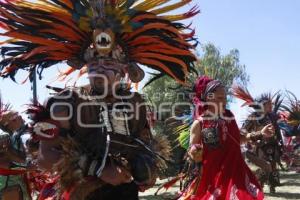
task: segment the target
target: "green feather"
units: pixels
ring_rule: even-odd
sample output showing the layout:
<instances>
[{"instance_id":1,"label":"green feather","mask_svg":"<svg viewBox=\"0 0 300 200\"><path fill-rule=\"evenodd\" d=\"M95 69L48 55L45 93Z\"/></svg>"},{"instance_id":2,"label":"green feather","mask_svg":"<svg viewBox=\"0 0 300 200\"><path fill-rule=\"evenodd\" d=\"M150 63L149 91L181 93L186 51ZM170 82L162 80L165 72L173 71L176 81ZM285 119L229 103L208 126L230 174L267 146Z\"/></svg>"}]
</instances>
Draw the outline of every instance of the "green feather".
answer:
<instances>
[{"instance_id":1,"label":"green feather","mask_svg":"<svg viewBox=\"0 0 300 200\"><path fill-rule=\"evenodd\" d=\"M179 136L178 139L180 146L184 148L184 149L188 149L189 148L189 144L190 134L188 129L183 131L182 131Z\"/></svg>"}]
</instances>

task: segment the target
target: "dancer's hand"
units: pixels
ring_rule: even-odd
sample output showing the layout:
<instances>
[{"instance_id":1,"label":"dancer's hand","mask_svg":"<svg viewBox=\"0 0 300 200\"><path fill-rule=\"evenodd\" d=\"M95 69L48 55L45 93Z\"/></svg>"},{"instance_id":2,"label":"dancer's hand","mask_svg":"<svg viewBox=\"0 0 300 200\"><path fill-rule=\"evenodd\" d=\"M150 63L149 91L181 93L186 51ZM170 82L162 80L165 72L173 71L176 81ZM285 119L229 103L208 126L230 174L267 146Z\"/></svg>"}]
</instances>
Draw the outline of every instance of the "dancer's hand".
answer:
<instances>
[{"instance_id":1,"label":"dancer's hand","mask_svg":"<svg viewBox=\"0 0 300 200\"><path fill-rule=\"evenodd\" d=\"M189 154L192 159L196 162L200 162L202 161L202 157L203 149L201 145L199 144L196 144L192 145L189 151Z\"/></svg>"},{"instance_id":2,"label":"dancer's hand","mask_svg":"<svg viewBox=\"0 0 300 200\"><path fill-rule=\"evenodd\" d=\"M262 134L264 138L269 138L273 136L274 136L275 130L274 126L271 124L266 125L261 131L261 135Z\"/></svg>"},{"instance_id":3,"label":"dancer's hand","mask_svg":"<svg viewBox=\"0 0 300 200\"><path fill-rule=\"evenodd\" d=\"M100 178L103 180L103 181L115 186L118 185L125 183L130 183L133 179L130 172L127 170L125 168L114 165L110 165L105 167Z\"/></svg>"}]
</instances>

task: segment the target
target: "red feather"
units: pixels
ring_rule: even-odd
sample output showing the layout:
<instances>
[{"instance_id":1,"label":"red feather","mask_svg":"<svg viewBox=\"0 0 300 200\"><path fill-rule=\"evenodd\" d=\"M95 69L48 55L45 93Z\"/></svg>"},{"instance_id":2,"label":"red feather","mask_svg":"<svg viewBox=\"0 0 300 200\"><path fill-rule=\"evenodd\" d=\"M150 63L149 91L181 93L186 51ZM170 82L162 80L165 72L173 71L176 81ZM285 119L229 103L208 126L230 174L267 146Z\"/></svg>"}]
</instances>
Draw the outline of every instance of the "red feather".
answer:
<instances>
[{"instance_id":1,"label":"red feather","mask_svg":"<svg viewBox=\"0 0 300 200\"><path fill-rule=\"evenodd\" d=\"M250 105L254 103L254 99L253 98L247 89L237 85L234 85L232 88L232 95L237 98L242 100L246 102L242 105L242 107L246 105Z\"/></svg>"},{"instance_id":2,"label":"red feather","mask_svg":"<svg viewBox=\"0 0 300 200\"><path fill-rule=\"evenodd\" d=\"M181 34L185 40L186 39L193 38L195 34L195 29L193 29L192 32L183 34Z\"/></svg>"},{"instance_id":3,"label":"red feather","mask_svg":"<svg viewBox=\"0 0 300 200\"><path fill-rule=\"evenodd\" d=\"M186 13L183 15L187 18L190 18L200 13L200 9L197 7L199 6L195 6L193 7Z\"/></svg>"},{"instance_id":4,"label":"red feather","mask_svg":"<svg viewBox=\"0 0 300 200\"><path fill-rule=\"evenodd\" d=\"M179 175L173 178L167 182L163 184L160 186L159 187L155 193L156 196L157 194L160 190L164 188L166 190L167 190L174 185L181 179L185 177L185 174L179 174Z\"/></svg>"}]
</instances>

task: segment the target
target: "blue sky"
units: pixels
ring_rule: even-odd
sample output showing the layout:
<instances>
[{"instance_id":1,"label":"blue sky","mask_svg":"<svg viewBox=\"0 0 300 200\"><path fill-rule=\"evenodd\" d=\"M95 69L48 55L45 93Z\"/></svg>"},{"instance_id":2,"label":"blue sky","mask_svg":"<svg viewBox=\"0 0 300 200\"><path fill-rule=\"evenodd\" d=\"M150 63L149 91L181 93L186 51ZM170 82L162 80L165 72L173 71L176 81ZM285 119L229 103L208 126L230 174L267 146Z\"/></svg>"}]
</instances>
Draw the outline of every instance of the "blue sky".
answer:
<instances>
[{"instance_id":1,"label":"blue sky","mask_svg":"<svg viewBox=\"0 0 300 200\"><path fill-rule=\"evenodd\" d=\"M224 54L228 53L231 49L235 48L240 51L240 59L241 63L246 65L246 69L250 77L249 90L254 96L267 91L274 91L288 89L294 92L300 98L300 78L299 74L300 60L300 1L294 0L201 0L195 1L199 6L201 10L201 14L195 17L193 21L199 41L203 44L210 42L214 43L221 51ZM27 82L23 87L8 80L0 80L0 89L5 100L11 102L17 110L21 109L21 105L26 103L31 96L30 86ZM45 84L50 82L57 72L56 66L50 70L45 70L45 81L39 81L38 91L40 99L43 100L48 93L44 88ZM240 121L245 112L240 110L237 103L231 107Z\"/></svg>"},{"instance_id":2,"label":"blue sky","mask_svg":"<svg viewBox=\"0 0 300 200\"><path fill-rule=\"evenodd\" d=\"M267 91L273 91L289 89L300 97L300 36L300 1L292 0L216 0L199 0L199 4L202 12L195 21L198 38L203 43L211 42L218 46L223 53L227 53L231 48L237 48L240 52L240 59L241 63L245 64L247 72L250 76L249 90L254 96ZM238 105L231 106L237 117L240 121L244 116L244 110L239 109Z\"/></svg>"},{"instance_id":3,"label":"blue sky","mask_svg":"<svg viewBox=\"0 0 300 200\"><path fill-rule=\"evenodd\" d=\"M300 89L299 72L300 62L299 58L300 54L300 12L300 1L290 0L283 1L281 0L253 0L249 1L245 0L200 0L199 2L202 12L196 19L197 34L201 43L211 42L218 46L224 54L233 48L237 48L240 52L240 57L241 63L245 64L251 80L249 88L253 93L258 94L267 90L273 89L274 90L288 88L300 96Z\"/></svg>"}]
</instances>

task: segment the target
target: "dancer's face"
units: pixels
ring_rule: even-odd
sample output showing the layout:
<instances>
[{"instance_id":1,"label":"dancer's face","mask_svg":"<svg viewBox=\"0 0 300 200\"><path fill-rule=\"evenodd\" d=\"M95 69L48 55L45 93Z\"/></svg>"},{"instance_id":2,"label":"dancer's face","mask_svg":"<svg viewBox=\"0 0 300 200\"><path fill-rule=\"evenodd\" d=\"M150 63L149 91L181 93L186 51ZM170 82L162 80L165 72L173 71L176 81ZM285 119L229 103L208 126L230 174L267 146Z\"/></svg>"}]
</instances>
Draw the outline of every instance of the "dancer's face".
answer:
<instances>
[{"instance_id":1,"label":"dancer's face","mask_svg":"<svg viewBox=\"0 0 300 200\"><path fill-rule=\"evenodd\" d=\"M272 112L272 103L273 102L269 101L263 104L264 112L264 113L268 113Z\"/></svg>"},{"instance_id":2,"label":"dancer's face","mask_svg":"<svg viewBox=\"0 0 300 200\"><path fill-rule=\"evenodd\" d=\"M220 86L215 89L216 90L212 92L207 95L207 99L206 100L209 104L214 105L215 108L217 108L219 113L221 113L225 110L227 101L225 88Z\"/></svg>"},{"instance_id":3,"label":"dancer's face","mask_svg":"<svg viewBox=\"0 0 300 200\"><path fill-rule=\"evenodd\" d=\"M97 92L103 94L106 90L108 95L111 95L113 90L115 90L115 91L119 88L119 84L122 77L124 77L125 73L123 71L122 67L115 66L106 64L108 65L106 65L101 66L97 65L93 65L89 66L89 77L90 83L93 89Z\"/></svg>"}]
</instances>

